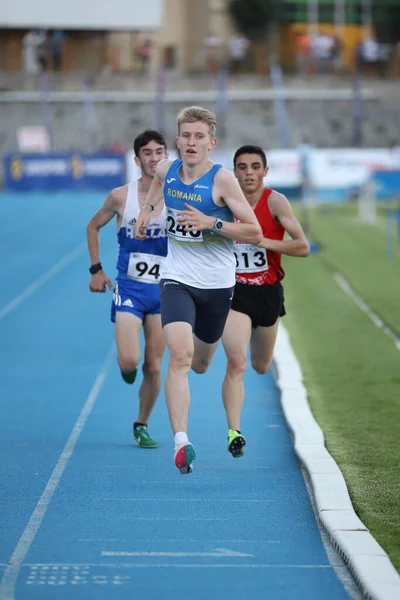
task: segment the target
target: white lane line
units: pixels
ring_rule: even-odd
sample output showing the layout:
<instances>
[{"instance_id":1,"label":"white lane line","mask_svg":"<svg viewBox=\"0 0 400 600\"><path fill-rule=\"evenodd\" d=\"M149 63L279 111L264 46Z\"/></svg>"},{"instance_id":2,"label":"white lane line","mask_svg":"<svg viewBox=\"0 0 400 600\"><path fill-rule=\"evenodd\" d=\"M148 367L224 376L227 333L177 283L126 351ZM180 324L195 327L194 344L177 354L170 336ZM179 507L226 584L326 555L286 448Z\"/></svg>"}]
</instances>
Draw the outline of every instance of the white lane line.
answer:
<instances>
[{"instance_id":1,"label":"white lane line","mask_svg":"<svg viewBox=\"0 0 400 600\"><path fill-rule=\"evenodd\" d=\"M365 313L376 327L382 330L394 343L397 350L400 350L400 339L382 320L371 308L353 289L349 283L340 273L336 272L333 277L337 284L347 296L351 298L355 304L359 307L361 311Z\"/></svg>"},{"instance_id":2,"label":"white lane line","mask_svg":"<svg viewBox=\"0 0 400 600\"><path fill-rule=\"evenodd\" d=\"M114 341L106 356L105 360L86 401L76 421L72 431L46 486L15 549L3 574L0 586L0 600L14 600L15 585L23 562L35 538L57 487L69 461L84 427L97 399L113 361L115 352L115 346Z\"/></svg>"},{"instance_id":3,"label":"white lane line","mask_svg":"<svg viewBox=\"0 0 400 600\"><path fill-rule=\"evenodd\" d=\"M92 568L96 567L103 568L127 569L134 568L198 568L268 568L272 569L276 568L283 569L332 569L332 564L315 565L309 564L239 564L236 562L225 564L208 564L204 563L200 564L191 564L186 562L184 563L105 563L24 563L22 567L41 568L47 568L58 567L65 568L69 567L76 568Z\"/></svg>"},{"instance_id":4,"label":"white lane line","mask_svg":"<svg viewBox=\"0 0 400 600\"><path fill-rule=\"evenodd\" d=\"M199 502L203 503L206 502L216 502L221 503L225 502L230 503L269 503L274 502L273 500L257 499L226 499L204 498L167 498L163 497L159 498L156 497L146 498L132 496L128 497L120 497L105 497L100 500L114 500L118 501L125 500L132 500L136 502L156 502L160 503L169 502L185 502L186 504L192 502Z\"/></svg>"},{"instance_id":5,"label":"white lane line","mask_svg":"<svg viewBox=\"0 0 400 600\"><path fill-rule=\"evenodd\" d=\"M29 285L17 296L0 310L0 320L16 308L30 296L33 294L52 278L54 275L58 274L61 270L72 262L86 250L86 242L82 242L73 250L65 256L45 273L35 281Z\"/></svg>"},{"instance_id":6,"label":"white lane line","mask_svg":"<svg viewBox=\"0 0 400 600\"><path fill-rule=\"evenodd\" d=\"M100 556L120 556L126 557L130 556L135 557L204 557L223 557L221 558L230 557L253 557L256 555L233 551L225 548L221 548L214 551L206 552L156 552L152 551L148 552L122 551L102 551Z\"/></svg>"},{"instance_id":7,"label":"white lane line","mask_svg":"<svg viewBox=\"0 0 400 600\"><path fill-rule=\"evenodd\" d=\"M212 522L217 521L227 521L231 520L231 517L227 518L200 518L188 517L190 518L174 517L131 517L130 520L133 521L191 521L208 521ZM2 600L1 598L0 596L0 600Z\"/></svg>"},{"instance_id":8,"label":"white lane line","mask_svg":"<svg viewBox=\"0 0 400 600\"><path fill-rule=\"evenodd\" d=\"M213 539L207 538L207 541L211 543L247 543L280 544L282 541L274 540L261 540L263 539L255 540L244 540L239 538L235 539ZM151 538L152 543L183 543L181 542L190 543L203 543L204 539L167 539L157 539ZM80 542L87 542L91 543L96 542L118 542L121 543L128 542L132 541L121 538L81 538L77 540ZM148 542L148 538L143 539L135 538L135 542Z\"/></svg>"}]
</instances>

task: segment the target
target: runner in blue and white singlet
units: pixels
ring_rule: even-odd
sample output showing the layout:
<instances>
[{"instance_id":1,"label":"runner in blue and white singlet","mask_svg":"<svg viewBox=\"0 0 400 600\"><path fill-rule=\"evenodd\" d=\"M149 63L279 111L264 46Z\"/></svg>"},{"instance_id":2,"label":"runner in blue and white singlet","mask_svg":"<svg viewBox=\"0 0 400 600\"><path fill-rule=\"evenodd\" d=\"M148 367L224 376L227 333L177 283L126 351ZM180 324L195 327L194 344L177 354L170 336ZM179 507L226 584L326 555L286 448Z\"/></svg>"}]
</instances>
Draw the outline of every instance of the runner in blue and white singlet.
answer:
<instances>
[{"instance_id":1,"label":"runner in blue and white singlet","mask_svg":"<svg viewBox=\"0 0 400 600\"><path fill-rule=\"evenodd\" d=\"M89 287L91 292L105 292L107 288L113 289L111 282L103 270L99 254L99 230L113 219L117 220L119 251L117 266L118 273L113 292L111 318L115 325L115 335L118 353L118 362L123 380L129 384L134 383L141 354L140 334L143 328L145 342L142 384L139 389L139 415L133 426L133 434L140 447L153 448L158 445L148 432L147 424L161 386L161 362L165 347L160 315L160 276L161 264L167 253L166 212L163 203L159 205L146 229L146 239L139 241L134 237L134 227L154 177L158 163L166 157L166 144L162 134L153 130L145 130L134 139L135 163L141 173L139 179L111 191L103 205L90 221L87 228L88 246L92 264L89 271L92 275Z\"/></svg>"},{"instance_id":2,"label":"runner in blue and white singlet","mask_svg":"<svg viewBox=\"0 0 400 600\"><path fill-rule=\"evenodd\" d=\"M169 352L169 363L165 386L165 390L169 416L174 436L174 463L182 474L190 474L196 453L187 436L190 395L188 373L190 367L198 373L205 373L221 337L231 304L235 279L235 262L232 240L237 239L243 242L257 244L262 238L261 229L238 184L232 174L209 159L209 153L215 146L216 119L213 113L200 107L189 107L179 112L177 144L182 158L173 162L161 161L135 227L135 237L144 240L151 215L163 196L167 209L168 253L162 269L161 292L161 312L162 324Z\"/></svg>"},{"instance_id":3,"label":"runner in blue and white singlet","mask_svg":"<svg viewBox=\"0 0 400 600\"><path fill-rule=\"evenodd\" d=\"M185 210L185 203L193 206L208 216L231 222L235 221L232 212L227 206L219 206L215 204L212 195L215 177L222 165L216 164L193 184L185 184L180 180L179 172L182 166L182 160L176 160L171 164L164 182L164 199L167 209L167 229L169 244L168 255L164 262L162 270L162 278L175 280L200 289L231 288L235 283L235 261L233 251L233 240L217 235L213 231L186 229L178 221L178 215L180 211Z\"/></svg>"},{"instance_id":4,"label":"runner in blue and white singlet","mask_svg":"<svg viewBox=\"0 0 400 600\"><path fill-rule=\"evenodd\" d=\"M140 210L138 198L138 181L129 183L125 208L118 233L119 251L117 266L118 274L115 284L112 307L112 321L115 322L115 311L126 311L136 315L143 321L146 314L160 314L160 295L159 286L161 265L167 253L166 220L166 211L164 206L160 215L150 221L146 231L147 239L140 241L134 237L134 226L137 220Z\"/></svg>"}]
</instances>

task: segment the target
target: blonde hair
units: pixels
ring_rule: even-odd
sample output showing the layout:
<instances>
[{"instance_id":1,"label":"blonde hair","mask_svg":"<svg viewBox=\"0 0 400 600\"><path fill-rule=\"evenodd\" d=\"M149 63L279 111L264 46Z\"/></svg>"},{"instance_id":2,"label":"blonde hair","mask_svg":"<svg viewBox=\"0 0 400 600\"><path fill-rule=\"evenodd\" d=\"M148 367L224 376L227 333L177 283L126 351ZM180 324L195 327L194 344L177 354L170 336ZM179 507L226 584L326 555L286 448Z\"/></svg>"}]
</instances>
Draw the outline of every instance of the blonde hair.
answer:
<instances>
[{"instance_id":1,"label":"blonde hair","mask_svg":"<svg viewBox=\"0 0 400 600\"><path fill-rule=\"evenodd\" d=\"M204 123L208 126L209 134L211 138L215 138L216 134L216 118L215 114L208 110L202 107L196 106L193 106L182 109L178 114L177 119L178 129L178 133L180 132L180 128L181 124L186 123L191 123L199 121Z\"/></svg>"}]
</instances>

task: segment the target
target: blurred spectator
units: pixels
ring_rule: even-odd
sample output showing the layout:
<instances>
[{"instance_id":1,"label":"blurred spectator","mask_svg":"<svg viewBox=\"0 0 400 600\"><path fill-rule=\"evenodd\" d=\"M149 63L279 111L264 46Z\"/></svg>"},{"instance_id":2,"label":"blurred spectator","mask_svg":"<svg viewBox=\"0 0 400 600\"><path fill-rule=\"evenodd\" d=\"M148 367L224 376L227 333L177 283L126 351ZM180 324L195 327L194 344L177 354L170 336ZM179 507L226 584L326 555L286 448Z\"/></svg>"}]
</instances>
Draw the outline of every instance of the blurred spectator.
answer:
<instances>
[{"instance_id":1,"label":"blurred spectator","mask_svg":"<svg viewBox=\"0 0 400 600\"><path fill-rule=\"evenodd\" d=\"M389 160L390 168L396 170L400 170L400 141L397 141L393 140L390 145L389 152L390 152L390 156Z\"/></svg>"},{"instance_id":2,"label":"blurred spectator","mask_svg":"<svg viewBox=\"0 0 400 600\"><path fill-rule=\"evenodd\" d=\"M368 34L363 41L360 46L360 58L363 69L364 74L369 75L376 73L378 65L380 54L379 45L376 40L375 37L370 34Z\"/></svg>"},{"instance_id":3,"label":"blurred spectator","mask_svg":"<svg viewBox=\"0 0 400 600\"><path fill-rule=\"evenodd\" d=\"M312 191L312 175L315 149L308 134L303 134L300 143L298 147L299 165L303 200L308 199Z\"/></svg>"},{"instance_id":4,"label":"blurred spectator","mask_svg":"<svg viewBox=\"0 0 400 600\"><path fill-rule=\"evenodd\" d=\"M41 71L45 71L47 64L47 43L48 41L47 36L47 32L43 29L37 31L39 42L37 48L37 56Z\"/></svg>"},{"instance_id":5,"label":"blurred spectator","mask_svg":"<svg viewBox=\"0 0 400 600\"><path fill-rule=\"evenodd\" d=\"M343 63L342 62L342 57L343 47L342 42L338 36L334 36L332 39L331 58L333 70L338 73L342 70Z\"/></svg>"},{"instance_id":6,"label":"blurred spectator","mask_svg":"<svg viewBox=\"0 0 400 600\"><path fill-rule=\"evenodd\" d=\"M303 134L299 145L298 146L298 153L300 176L300 196L302 204L301 205L301 223L307 236L310 230L309 221L308 207L314 203L314 193L313 170L315 153L315 149L308 134Z\"/></svg>"},{"instance_id":7,"label":"blurred spectator","mask_svg":"<svg viewBox=\"0 0 400 600\"><path fill-rule=\"evenodd\" d=\"M217 73L221 59L222 44L222 40L219 36L211 34L204 38L203 42L205 50L206 55L206 59L207 71L210 73Z\"/></svg>"},{"instance_id":8,"label":"blurred spectator","mask_svg":"<svg viewBox=\"0 0 400 600\"><path fill-rule=\"evenodd\" d=\"M228 45L229 59L229 63L230 69L232 73L238 73L242 68L244 59L246 55L249 44L249 41L245 37L238 34L236 34L230 38Z\"/></svg>"},{"instance_id":9,"label":"blurred spectator","mask_svg":"<svg viewBox=\"0 0 400 600\"><path fill-rule=\"evenodd\" d=\"M332 70L333 61L332 60L334 46L334 42L333 38L323 33L318 32L313 38L311 45L313 59L317 73L321 74L326 73Z\"/></svg>"},{"instance_id":10,"label":"blurred spectator","mask_svg":"<svg viewBox=\"0 0 400 600\"><path fill-rule=\"evenodd\" d=\"M45 66L45 47L46 37L43 31L37 30L30 30L23 38L23 49L22 53L23 57L23 69L26 73L34 75L39 74Z\"/></svg>"},{"instance_id":11,"label":"blurred spectator","mask_svg":"<svg viewBox=\"0 0 400 600\"><path fill-rule=\"evenodd\" d=\"M310 36L306 33L301 33L296 36L296 70L298 75L303 75L310 72L311 62L311 43Z\"/></svg>"},{"instance_id":12,"label":"blurred spectator","mask_svg":"<svg viewBox=\"0 0 400 600\"><path fill-rule=\"evenodd\" d=\"M153 52L153 43L149 38L140 43L137 53L140 63L140 73L143 75L147 74L149 69L149 65Z\"/></svg>"},{"instance_id":13,"label":"blurred spectator","mask_svg":"<svg viewBox=\"0 0 400 600\"><path fill-rule=\"evenodd\" d=\"M63 51L65 36L63 32L59 30L54 30L52 33L50 38L51 48L52 63L54 71L61 71L62 65Z\"/></svg>"}]
</instances>

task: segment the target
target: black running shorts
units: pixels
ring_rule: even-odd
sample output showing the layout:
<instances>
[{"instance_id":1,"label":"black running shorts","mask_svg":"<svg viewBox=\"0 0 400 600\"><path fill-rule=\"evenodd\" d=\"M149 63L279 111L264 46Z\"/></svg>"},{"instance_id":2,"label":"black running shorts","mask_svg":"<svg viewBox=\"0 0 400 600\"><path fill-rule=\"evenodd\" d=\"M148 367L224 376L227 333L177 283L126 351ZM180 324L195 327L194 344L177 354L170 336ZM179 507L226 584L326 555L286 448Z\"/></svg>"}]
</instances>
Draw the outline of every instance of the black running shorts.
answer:
<instances>
[{"instance_id":1,"label":"black running shorts","mask_svg":"<svg viewBox=\"0 0 400 600\"><path fill-rule=\"evenodd\" d=\"M190 324L196 337L206 343L212 344L221 338L231 305L234 288L200 289L169 279L162 279L160 283L161 314L162 326L175 322L186 322Z\"/></svg>"},{"instance_id":2,"label":"black running shorts","mask_svg":"<svg viewBox=\"0 0 400 600\"><path fill-rule=\"evenodd\" d=\"M253 329L258 326L269 327L275 324L278 318L286 314L284 303L284 294L283 287L279 281L277 284L259 286L240 283L236 283L234 290L234 295L231 306L232 310L248 315L250 317Z\"/></svg>"}]
</instances>

